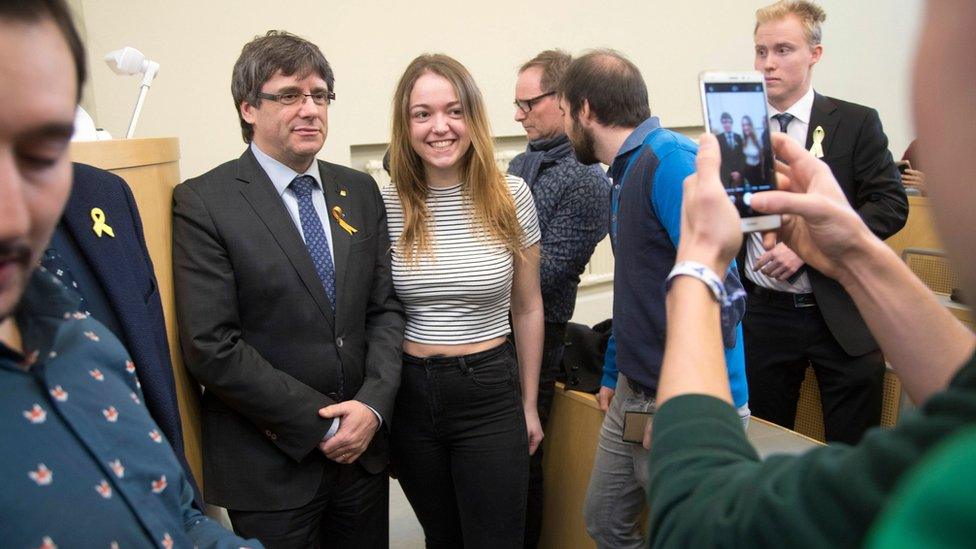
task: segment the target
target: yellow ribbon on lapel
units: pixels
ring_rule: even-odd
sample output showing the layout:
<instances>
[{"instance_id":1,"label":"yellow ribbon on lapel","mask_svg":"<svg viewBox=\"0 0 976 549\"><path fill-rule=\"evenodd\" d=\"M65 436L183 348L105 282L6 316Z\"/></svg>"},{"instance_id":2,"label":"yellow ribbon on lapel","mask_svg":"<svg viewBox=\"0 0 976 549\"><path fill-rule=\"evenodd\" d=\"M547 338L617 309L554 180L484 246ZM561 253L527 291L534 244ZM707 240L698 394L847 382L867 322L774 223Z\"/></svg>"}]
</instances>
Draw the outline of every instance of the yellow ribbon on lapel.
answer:
<instances>
[{"instance_id":1,"label":"yellow ribbon on lapel","mask_svg":"<svg viewBox=\"0 0 976 549\"><path fill-rule=\"evenodd\" d=\"M344 214L340 206L334 206L331 211L334 218L337 222L341 228L351 235L359 231L344 220Z\"/></svg>"},{"instance_id":2,"label":"yellow ribbon on lapel","mask_svg":"<svg viewBox=\"0 0 976 549\"><path fill-rule=\"evenodd\" d=\"M822 126L817 126L813 133L813 144L810 151L816 158L823 158L824 155L822 143L825 137L825 132Z\"/></svg>"},{"instance_id":3,"label":"yellow ribbon on lapel","mask_svg":"<svg viewBox=\"0 0 976 549\"><path fill-rule=\"evenodd\" d=\"M93 230L100 239L104 234L107 234L114 239L115 236L112 227L107 224L105 214L101 208L96 207L91 210L90 214L93 221Z\"/></svg>"}]
</instances>

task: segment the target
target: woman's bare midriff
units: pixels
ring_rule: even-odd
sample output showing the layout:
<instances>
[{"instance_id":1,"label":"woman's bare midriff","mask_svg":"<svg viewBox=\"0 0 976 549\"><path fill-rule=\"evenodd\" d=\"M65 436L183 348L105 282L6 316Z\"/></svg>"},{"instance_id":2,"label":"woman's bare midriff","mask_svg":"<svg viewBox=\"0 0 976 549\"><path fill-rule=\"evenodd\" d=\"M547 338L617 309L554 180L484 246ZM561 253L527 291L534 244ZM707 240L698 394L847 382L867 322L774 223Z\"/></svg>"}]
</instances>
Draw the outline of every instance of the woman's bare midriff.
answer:
<instances>
[{"instance_id":1,"label":"woman's bare midriff","mask_svg":"<svg viewBox=\"0 0 976 549\"><path fill-rule=\"evenodd\" d=\"M457 357L489 350L500 345L505 341L506 337L499 337L493 339L479 342L455 345L441 344L427 344L404 340L403 345L403 351L407 354L420 358L425 358L435 356Z\"/></svg>"}]
</instances>

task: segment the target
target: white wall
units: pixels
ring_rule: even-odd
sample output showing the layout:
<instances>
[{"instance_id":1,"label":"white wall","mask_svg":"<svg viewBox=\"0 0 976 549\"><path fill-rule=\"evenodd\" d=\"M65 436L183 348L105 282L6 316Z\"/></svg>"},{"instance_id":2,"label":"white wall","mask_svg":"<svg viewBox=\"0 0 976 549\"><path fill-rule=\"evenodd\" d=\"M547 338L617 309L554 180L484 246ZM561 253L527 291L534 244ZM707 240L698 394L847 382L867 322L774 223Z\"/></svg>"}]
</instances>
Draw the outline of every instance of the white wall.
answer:
<instances>
[{"instance_id":1,"label":"white wall","mask_svg":"<svg viewBox=\"0 0 976 549\"><path fill-rule=\"evenodd\" d=\"M392 1L237 0L233 1L165 0L72 0L83 16L91 62L91 96L85 100L98 113L97 123L118 137L124 133L137 91L137 78L114 76L101 59L106 52L130 44L163 65L142 114L137 137L176 136L181 140L183 177L195 176L244 150L230 93L230 72L244 42L270 28L286 29L317 42L336 70L338 100L330 110L330 134L321 158L348 164L351 146L388 142L391 95L397 78L410 60L420 52L445 52L465 63L477 79L487 99L496 136L519 136L522 129L511 120L515 68L543 48L560 47L574 53L593 47L613 47L629 55L642 70L650 88L652 111L670 126L696 126L702 123L696 85L697 73L704 69L751 69L752 33L755 9L767 2L745 0L675 1L643 0L612 1L564 0L559 2L500 0L486 2ZM822 0L828 16L824 34L825 56L815 73L815 88L825 93L878 108L895 152L899 156L912 138L907 101L907 86L921 0Z\"/></svg>"}]
</instances>

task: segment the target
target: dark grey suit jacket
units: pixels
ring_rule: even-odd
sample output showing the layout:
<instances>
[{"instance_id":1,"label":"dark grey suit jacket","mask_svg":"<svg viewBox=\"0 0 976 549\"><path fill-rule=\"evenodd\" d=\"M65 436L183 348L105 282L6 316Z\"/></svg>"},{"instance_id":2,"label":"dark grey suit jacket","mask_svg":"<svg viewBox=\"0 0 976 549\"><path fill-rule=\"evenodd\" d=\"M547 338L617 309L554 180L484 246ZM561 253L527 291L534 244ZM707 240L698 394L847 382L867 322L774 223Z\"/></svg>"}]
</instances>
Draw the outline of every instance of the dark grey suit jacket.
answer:
<instances>
[{"instance_id":1,"label":"dark grey suit jacket","mask_svg":"<svg viewBox=\"0 0 976 549\"><path fill-rule=\"evenodd\" d=\"M745 168L744 143L743 137L739 133L732 132L733 146L729 146L725 133L721 132L716 135L720 147L720 151L722 162L720 170L720 174L723 184L728 184L731 180L731 172L738 172L742 174Z\"/></svg>"},{"instance_id":2,"label":"dark grey suit jacket","mask_svg":"<svg viewBox=\"0 0 976 549\"><path fill-rule=\"evenodd\" d=\"M890 237L902 228L907 221L908 203L898 170L888 149L888 141L876 110L865 106L815 94L807 138L806 148L810 149L813 144L813 133L818 126L824 129L823 161L827 163L849 201L872 232L882 239ZM858 356L877 349L877 344L850 297L838 282L811 268L808 272L817 303L831 333L849 355Z\"/></svg>"},{"instance_id":3,"label":"dark grey suit jacket","mask_svg":"<svg viewBox=\"0 0 976 549\"><path fill-rule=\"evenodd\" d=\"M205 388L202 400L205 494L208 502L237 510L282 510L307 504L319 488L326 459L317 448L332 421L319 418L317 409L344 399L357 399L379 412L388 427L399 382L404 315L393 289L385 208L375 181L366 174L326 162L318 162L328 206L341 206L346 221L359 231L351 235L329 217L335 259L337 302L334 314L301 235L265 172L249 149L239 158L178 186L174 193L173 251L176 300L182 350L188 369ZM382 471L387 464L388 446L385 427L379 431L358 463L373 474ZM345 394L339 394L341 369Z\"/></svg>"},{"instance_id":4,"label":"dark grey suit jacket","mask_svg":"<svg viewBox=\"0 0 976 549\"><path fill-rule=\"evenodd\" d=\"M817 127L822 127L824 132L822 160L828 165L850 203L874 234L884 240L904 227L908 214L908 203L898 170L888 149L888 142L876 109L824 96L816 92L812 108L806 144L808 150L813 146L813 134ZM831 333L845 351L852 356L859 356L878 349L878 345L850 297L840 284L810 267L806 267L817 303ZM741 269L745 269L744 246L739 264ZM751 285L748 279L743 275L744 284Z\"/></svg>"}]
</instances>

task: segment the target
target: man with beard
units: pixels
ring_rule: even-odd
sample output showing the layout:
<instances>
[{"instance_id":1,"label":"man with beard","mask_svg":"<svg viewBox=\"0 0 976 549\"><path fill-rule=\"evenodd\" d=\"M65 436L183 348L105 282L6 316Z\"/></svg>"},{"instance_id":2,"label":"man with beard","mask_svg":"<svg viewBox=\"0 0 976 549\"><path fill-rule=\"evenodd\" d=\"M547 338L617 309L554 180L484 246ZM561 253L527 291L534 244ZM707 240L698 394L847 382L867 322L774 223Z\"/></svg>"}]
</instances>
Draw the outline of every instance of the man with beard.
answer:
<instances>
[{"instance_id":1,"label":"man with beard","mask_svg":"<svg viewBox=\"0 0 976 549\"><path fill-rule=\"evenodd\" d=\"M204 516L192 504L194 493L174 450L149 412L135 363L112 331L84 310L79 294L60 280L58 274L37 266L66 205L73 182L69 143L85 73L85 52L64 0L6 0L0 3L0 168L0 427L6 439L0 447L0 545L7 547L187 547L216 548L261 547L260 543L239 538Z\"/></svg>"},{"instance_id":2,"label":"man with beard","mask_svg":"<svg viewBox=\"0 0 976 549\"><path fill-rule=\"evenodd\" d=\"M683 179L695 171L696 144L678 133L662 128L658 119L650 115L647 88L638 68L619 53L607 50L588 53L571 63L559 86L559 102L565 116L566 131L581 163L601 162L610 165L611 188L610 235L615 255L613 344L604 371L605 379L619 368L614 396L602 427L584 510L587 531L600 547L640 547L644 544L638 526L647 480L648 447L624 440L623 434L644 426L626 423L653 415L666 329L664 282L675 261L680 229ZM721 318L727 370L735 406L744 425L749 418L747 389L739 323L744 310L744 293L732 266L723 285L716 280L716 290L723 302Z\"/></svg>"},{"instance_id":3,"label":"man with beard","mask_svg":"<svg viewBox=\"0 0 976 549\"><path fill-rule=\"evenodd\" d=\"M520 67L516 87L515 120L523 125L529 142L526 152L514 157L507 171L526 180L534 198L541 234L540 277L545 316L545 335L538 396L539 417L544 428L551 408L555 382L562 361L566 326L573 314L580 277L596 246L607 234L606 208L609 198L609 180L597 164L586 165L577 160L564 130L563 116L555 97L555 88L573 58L561 50L548 50L540 53ZM525 547L536 547L541 532L543 483L542 474L542 450L541 445L531 459Z\"/></svg>"}]
</instances>

